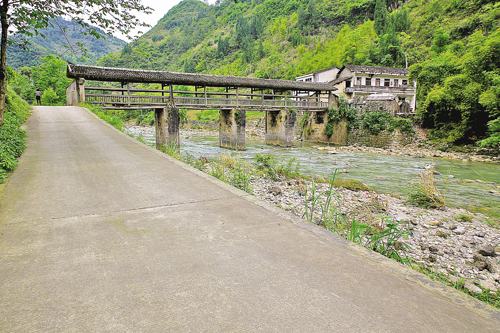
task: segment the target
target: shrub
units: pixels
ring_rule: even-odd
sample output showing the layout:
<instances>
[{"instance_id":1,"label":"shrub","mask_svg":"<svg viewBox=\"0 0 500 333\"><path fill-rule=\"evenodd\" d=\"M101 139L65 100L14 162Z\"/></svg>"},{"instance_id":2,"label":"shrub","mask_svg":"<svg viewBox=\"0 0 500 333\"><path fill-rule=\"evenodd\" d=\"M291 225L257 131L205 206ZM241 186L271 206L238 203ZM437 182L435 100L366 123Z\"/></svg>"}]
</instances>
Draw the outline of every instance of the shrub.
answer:
<instances>
[{"instance_id":1,"label":"shrub","mask_svg":"<svg viewBox=\"0 0 500 333\"><path fill-rule=\"evenodd\" d=\"M363 128L369 132L374 135L378 135L382 131L386 129L391 120L391 116L384 112L368 112L362 115L362 122Z\"/></svg>"},{"instance_id":2,"label":"shrub","mask_svg":"<svg viewBox=\"0 0 500 333\"><path fill-rule=\"evenodd\" d=\"M42 104L47 105L54 105L59 101L59 97L55 91L51 88L49 88L43 92L41 99L42 100Z\"/></svg>"},{"instance_id":3,"label":"shrub","mask_svg":"<svg viewBox=\"0 0 500 333\"><path fill-rule=\"evenodd\" d=\"M334 107L328 109L328 122L325 127L324 134L330 137L333 135L333 128L334 128L333 124L338 122L342 119L346 119L348 123L348 130L359 127L359 119L357 110L349 106L346 100L340 100L338 109L332 108Z\"/></svg>"},{"instance_id":4,"label":"shrub","mask_svg":"<svg viewBox=\"0 0 500 333\"><path fill-rule=\"evenodd\" d=\"M7 176L6 171L12 171L16 168L18 163L16 158L20 157L25 147L26 132L20 128L21 124L25 121L29 115L29 105L10 89L7 89L5 112L5 117L3 126L0 126L0 181Z\"/></svg>"},{"instance_id":5,"label":"shrub","mask_svg":"<svg viewBox=\"0 0 500 333\"><path fill-rule=\"evenodd\" d=\"M277 181L283 178L288 178L296 176L299 174L299 163L295 161L295 157L287 161L282 160L283 164L276 161L274 156L270 154L264 155L258 153L254 155L256 160L255 160L254 164L257 170L262 171L267 174L270 179Z\"/></svg>"},{"instance_id":6,"label":"shrub","mask_svg":"<svg viewBox=\"0 0 500 333\"><path fill-rule=\"evenodd\" d=\"M405 133L409 135L413 135L414 134L413 125L411 121L411 120L404 118L394 118L396 119L391 119L390 122L388 129L389 132L393 132L395 129L399 129L400 133Z\"/></svg>"},{"instance_id":7,"label":"shrub","mask_svg":"<svg viewBox=\"0 0 500 333\"><path fill-rule=\"evenodd\" d=\"M439 208L445 206L445 192L441 193L437 188L435 182L433 171L429 170L430 171L419 173L419 182L414 184L413 190L410 194L409 199L406 201L410 204L427 209L432 208Z\"/></svg>"}]
</instances>

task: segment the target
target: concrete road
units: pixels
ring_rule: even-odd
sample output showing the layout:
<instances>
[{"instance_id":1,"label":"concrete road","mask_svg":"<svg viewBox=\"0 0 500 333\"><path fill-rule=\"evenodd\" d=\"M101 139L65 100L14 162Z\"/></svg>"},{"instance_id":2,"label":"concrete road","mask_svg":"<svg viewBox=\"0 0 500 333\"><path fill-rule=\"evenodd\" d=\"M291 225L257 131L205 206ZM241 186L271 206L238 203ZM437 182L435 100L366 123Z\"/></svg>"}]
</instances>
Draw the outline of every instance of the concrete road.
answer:
<instances>
[{"instance_id":1,"label":"concrete road","mask_svg":"<svg viewBox=\"0 0 500 333\"><path fill-rule=\"evenodd\" d=\"M307 223L228 186L134 140L103 123L86 109L75 107L35 107L27 126L29 138L28 146L17 169L3 190L0 211L0 332L500 332L500 315L498 311L378 255L351 244L319 227Z\"/></svg>"}]
</instances>

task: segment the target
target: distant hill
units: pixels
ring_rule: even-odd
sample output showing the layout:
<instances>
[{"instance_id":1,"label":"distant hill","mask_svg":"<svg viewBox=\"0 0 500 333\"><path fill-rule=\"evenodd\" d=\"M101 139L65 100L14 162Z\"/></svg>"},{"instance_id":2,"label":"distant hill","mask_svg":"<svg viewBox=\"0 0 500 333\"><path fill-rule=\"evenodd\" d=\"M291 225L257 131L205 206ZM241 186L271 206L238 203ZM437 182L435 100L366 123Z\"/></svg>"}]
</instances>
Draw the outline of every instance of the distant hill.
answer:
<instances>
[{"instance_id":1,"label":"distant hill","mask_svg":"<svg viewBox=\"0 0 500 333\"><path fill-rule=\"evenodd\" d=\"M183 0L169 11L153 28L136 41L117 52L108 55L99 60L98 64L103 66L148 69L280 79L290 79L321 69L348 64L393 67L404 67L408 63L413 79L417 80L418 117L424 126L430 128L433 138L450 143L466 143L493 135L496 141L483 142L491 146L500 146L500 18L500 1L496 0L230 0L219 0L214 6L199 0Z\"/></svg>"},{"instance_id":2,"label":"distant hill","mask_svg":"<svg viewBox=\"0 0 500 333\"><path fill-rule=\"evenodd\" d=\"M57 22L51 19L52 27L39 30L45 37L38 36L29 38L31 44L26 51L19 46L8 46L7 64L15 69L25 66L30 67L42 64L40 58L52 53L60 57L64 60L68 60L73 62L94 64L100 58L110 53L115 52L123 48L126 44L126 42L112 36L106 36L106 38L97 39L93 36L80 34L85 30L81 26L74 22L65 20L61 18L57 18ZM83 60L81 52L77 45L78 42L86 45L88 59ZM73 48L74 52L69 48L68 39ZM103 31L98 29L99 32L104 35Z\"/></svg>"}]
</instances>

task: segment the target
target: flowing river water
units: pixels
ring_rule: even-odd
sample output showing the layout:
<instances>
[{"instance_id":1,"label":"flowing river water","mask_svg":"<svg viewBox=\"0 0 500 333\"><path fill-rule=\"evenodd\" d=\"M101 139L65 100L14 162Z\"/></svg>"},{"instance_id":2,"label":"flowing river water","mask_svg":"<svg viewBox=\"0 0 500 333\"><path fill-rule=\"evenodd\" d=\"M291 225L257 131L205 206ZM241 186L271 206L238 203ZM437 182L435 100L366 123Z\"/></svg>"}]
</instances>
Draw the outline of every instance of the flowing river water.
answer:
<instances>
[{"instance_id":1,"label":"flowing river water","mask_svg":"<svg viewBox=\"0 0 500 333\"><path fill-rule=\"evenodd\" d=\"M445 195L446 203L451 206L464 208L473 212L480 212L496 218L500 218L500 165L496 164L435 158L416 158L360 152L349 153L340 151L336 154L328 154L328 150L320 150L317 143L296 142L297 148L283 148L266 145L262 140L246 139L246 151L236 152L219 147L218 135L201 132L190 132L181 132L181 153L187 153L196 157L204 156L208 158L215 157L223 153L239 154L243 160L250 162L254 160L256 153L265 154L272 154L279 161L294 158L299 164L299 171L306 176L320 175L329 180L336 169L343 171L336 174L336 178L341 180L352 179L358 180L380 192L399 195L408 195L411 190L412 183L418 182L418 175L427 168L432 167L440 173L436 175L436 182L438 187ZM149 144L154 145L155 140L154 133L146 132L141 133L138 128L130 128L129 133L136 137L140 135Z\"/></svg>"}]
</instances>

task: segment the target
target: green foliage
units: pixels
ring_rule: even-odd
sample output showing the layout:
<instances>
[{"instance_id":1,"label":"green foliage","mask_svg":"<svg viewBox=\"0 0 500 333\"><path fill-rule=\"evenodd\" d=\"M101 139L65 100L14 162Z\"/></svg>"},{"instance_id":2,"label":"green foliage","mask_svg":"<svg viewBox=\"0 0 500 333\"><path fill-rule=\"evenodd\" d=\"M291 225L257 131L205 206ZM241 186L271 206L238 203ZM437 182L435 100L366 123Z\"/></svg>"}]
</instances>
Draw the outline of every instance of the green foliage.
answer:
<instances>
[{"instance_id":1,"label":"green foliage","mask_svg":"<svg viewBox=\"0 0 500 333\"><path fill-rule=\"evenodd\" d=\"M183 126L188 123L187 113L187 109L185 108L181 108L179 111L180 125Z\"/></svg>"},{"instance_id":2,"label":"green foliage","mask_svg":"<svg viewBox=\"0 0 500 333\"><path fill-rule=\"evenodd\" d=\"M373 135L377 135L381 132L385 130L392 132L397 129L402 133L410 135L414 135L413 125L411 120L403 118L394 118L385 112L375 111L370 111L372 112L367 112L362 115L362 125L363 129L367 131Z\"/></svg>"},{"instance_id":3,"label":"green foliage","mask_svg":"<svg viewBox=\"0 0 500 333\"><path fill-rule=\"evenodd\" d=\"M210 160L207 166L206 165L208 173L217 178L236 187L249 193L252 193L252 189L250 185L250 177L251 173L249 171L250 166L243 162L240 155L223 154L215 158Z\"/></svg>"},{"instance_id":4,"label":"green foliage","mask_svg":"<svg viewBox=\"0 0 500 333\"><path fill-rule=\"evenodd\" d=\"M415 206L427 209L432 208L438 208L446 206L445 202L445 198L446 186L444 193L439 190L436 185L433 173L433 170L428 170L430 171L419 173L419 180L417 183L413 184L413 188L408 198L407 202Z\"/></svg>"},{"instance_id":5,"label":"green foliage","mask_svg":"<svg viewBox=\"0 0 500 333\"><path fill-rule=\"evenodd\" d=\"M350 130L354 128L359 128L359 118L358 113L355 109L350 106L346 100L340 99L338 108L334 108L332 107L328 109L328 122L325 127L324 134L331 138L333 131L333 125L343 119L346 119L348 123L348 129Z\"/></svg>"},{"instance_id":6,"label":"green foliage","mask_svg":"<svg viewBox=\"0 0 500 333\"><path fill-rule=\"evenodd\" d=\"M281 162L276 161L275 156L270 154L264 155L257 153L255 155L255 160L254 164L257 170L261 171L271 179L275 181L291 178L299 175L299 163L295 162L295 158L290 159L287 161L282 160Z\"/></svg>"},{"instance_id":7,"label":"green foliage","mask_svg":"<svg viewBox=\"0 0 500 333\"><path fill-rule=\"evenodd\" d=\"M66 63L62 60L52 55L50 55L42 59L42 65L38 67L33 67L29 70L27 70L33 83L34 84L26 87L21 87L21 95L27 95L27 92L33 92L33 99L34 97L34 89L39 88L42 92L42 101L44 95L48 99L43 103L51 105L60 104L66 104L66 89L72 80L66 77Z\"/></svg>"},{"instance_id":8,"label":"green foliage","mask_svg":"<svg viewBox=\"0 0 500 333\"><path fill-rule=\"evenodd\" d=\"M375 31L379 36L383 35L387 28L389 21L387 8L387 4L386 0L376 0L375 4L374 21L374 27Z\"/></svg>"},{"instance_id":9,"label":"green foliage","mask_svg":"<svg viewBox=\"0 0 500 333\"><path fill-rule=\"evenodd\" d=\"M120 112L101 109L99 106L87 104L83 106L87 108L90 110L94 113L101 119L108 123L117 129L121 131L123 130L124 124L124 116L119 113Z\"/></svg>"},{"instance_id":10,"label":"green foliage","mask_svg":"<svg viewBox=\"0 0 500 333\"><path fill-rule=\"evenodd\" d=\"M18 166L17 158L20 157L25 147L26 133L21 127L21 124L24 123L29 115L29 106L25 101L21 100L17 94L9 88L7 91L6 100L6 110L4 123L0 128L0 182L7 177L6 171L12 171Z\"/></svg>"},{"instance_id":11,"label":"green foliage","mask_svg":"<svg viewBox=\"0 0 500 333\"><path fill-rule=\"evenodd\" d=\"M500 148L500 118L496 118L498 119L493 120L488 123L488 129L491 135L487 138L482 140L478 143L480 147L485 148L485 147Z\"/></svg>"},{"instance_id":12,"label":"green foliage","mask_svg":"<svg viewBox=\"0 0 500 333\"><path fill-rule=\"evenodd\" d=\"M50 87L46 90L45 90L41 97L42 103L42 104L47 105L56 105L59 100L59 96L57 94L52 88L53 87Z\"/></svg>"},{"instance_id":13,"label":"green foliage","mask_svg":"<svg viewBox=\"0 0 500 333\"><path fill-rule=\"evenodd\" d=\"M50 19L47 27L39 30L39 35L33 36L29 38L30 44L28 49L24 49L20 46L14 45L8 47L7 54L8 64L16 69L26 66L39 66L41 63L40 59L50 54L60 57L66 61L95 63L101 57L112 52L115 52L125 45L125 42L112 36L107 35L106 39L102 38L98 39L90 35L84 35L85 29L75 21L68 20L58 17L55 19ZM77 47L78 44L84 44L86 48L86 52ZM104 31L96 27L99 34L106 35ZM67 37L72 48L68 47ZM17 36L25 39L28 36Z\"/></svg>"},{"instance_id":14,"label":"green foliage","mask_svg":"<svg viewBox=\"0 0 500 333\"><path fill-rule=\"evenodd\" d=\"M305 200L304 215L305 219L309 221L319 221L318 224L322 224L325 228L351 241L371 249L397 261L405 263L409 262L405 255L405 250L410 247L400 239L408 238L409 230L408 224L404 225L402 222L394 223L387 217L382 217L380 222L362 223L356 220L356 215L350 217L344 214L340 213L337 204L341 199L340 195L334 189L336 171L330 182L330 186L327 191L317 194L315 181L312 182L310 194Z\"/></svg>"},{"instance_id":15,"label":"green foliage","mask_svg":"<svg viewBox=\"0 0 500 333\"><path fill-rule=\"evenodd\" d=\"M367 130L370 134L377 135L382 131L386 130L389 123L392 117L388 113L384 112L380 112L367 112L362 115L362 123L363 129Z\"/></svg>"},{"instance_id":16,"label":"green foliage","mask_svg":"<svg viewBox=\"0 0 500 333\"><path fill-rule=\"evenodd\" d=\"M300 135L305 137L305 138L309 137L312 133L311 122L311 114L307 113L304 113L301 117L299 121L300 127Z\"/></svg>"},{"instance_id":17,"label":"green foliage","mask_svg":"<svg viewBox=\"0 0 500 333\"><path fill-rule=\"evenodd\" d=\"M360 181L356 180L348 179L344 180L335 180L334 185L336 187L343 187L343 188L355 191L372 191L373 189Z\"/></svg>"},{"instance_id":18,"label":"green foliage","mask_svg":"<svg viewBox=\"0 0 500 333\"><path fill-rule=\"evenodd\" d=\"M407 135L412 135L416 132L413 129L413 125L411 120L410 119L402 118L391 118L389 123L388 130L389 132L393 132L396 128L397 129L402 133L409 134Z\"/></svg>"}]
</instances>

